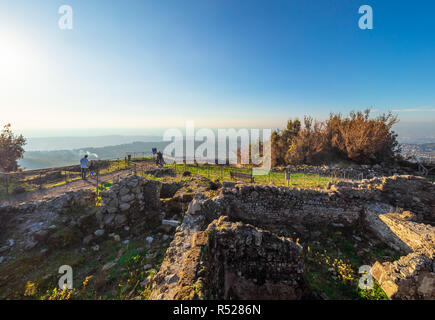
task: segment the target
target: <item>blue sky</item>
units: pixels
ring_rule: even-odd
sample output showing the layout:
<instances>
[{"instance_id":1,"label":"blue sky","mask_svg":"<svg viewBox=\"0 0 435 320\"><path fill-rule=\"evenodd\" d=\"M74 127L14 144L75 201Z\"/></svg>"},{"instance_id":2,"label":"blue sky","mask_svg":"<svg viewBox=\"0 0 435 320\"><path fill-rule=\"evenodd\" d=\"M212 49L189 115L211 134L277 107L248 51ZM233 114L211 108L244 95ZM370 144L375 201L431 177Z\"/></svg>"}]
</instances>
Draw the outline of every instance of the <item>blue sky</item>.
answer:
<instances>
[{"instance_id":1,"label":"blue sky","mask_svg":"<svg viewBox=\"0 0 435 320\"><path fill-rule=\"evenodd\" d=\"M0 103L3 122L10 122L20 131L36 135L86 132L90 134L109 133L138 133L158 127L183 126L185 120L195 119L197 127L282 127L288 118L301 117L306 113L322 120L331 112L344 112L372 107L376 113L391 110L398 114L404 127L425 128L419 135L435 137L435 20L433 16L435 5L433 1L286 0L256 1L252 0L142 1L85 1L79 0L47 1L0 1L0 38L3 55L0 51L0 67L5 71L0 74ZM358 8L364 4L372 5L374 15L374 30L358 29ZM58 8L64 4L71 5L74 13L73 30L59 30L58 25Z\"/></svg>"}]
</instances>

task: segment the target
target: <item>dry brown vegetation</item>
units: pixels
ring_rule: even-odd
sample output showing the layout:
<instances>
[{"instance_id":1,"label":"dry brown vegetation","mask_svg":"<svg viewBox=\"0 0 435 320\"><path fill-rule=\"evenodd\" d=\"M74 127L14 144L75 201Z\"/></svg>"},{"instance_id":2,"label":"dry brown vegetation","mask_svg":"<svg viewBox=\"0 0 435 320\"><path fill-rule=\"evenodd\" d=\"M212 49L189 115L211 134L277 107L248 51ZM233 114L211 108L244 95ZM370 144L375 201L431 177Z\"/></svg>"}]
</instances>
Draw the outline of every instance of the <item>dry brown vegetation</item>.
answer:
<instances>
[{"instance_id":1,"label":"dry brown vegetation","mask_svg":"<svg viewBox=\"0 0 435 320\"><path fill-rule=\"evenodd\" d=\"M397 136L392 130L392 126L398 122L397 117L390 113L381 115L375 118L370 118L370 110L351 112L346 118L339 114L331 114L328 120L321 122L305 116L303 123L297 119L288 121L287 126L284 130L278 130L272 133L272 162L273 166L292 164L316 164L342 160L354 162L360 164L370 164L393 161L397 158L399 151Z\"/></svg>"}]
</instances>

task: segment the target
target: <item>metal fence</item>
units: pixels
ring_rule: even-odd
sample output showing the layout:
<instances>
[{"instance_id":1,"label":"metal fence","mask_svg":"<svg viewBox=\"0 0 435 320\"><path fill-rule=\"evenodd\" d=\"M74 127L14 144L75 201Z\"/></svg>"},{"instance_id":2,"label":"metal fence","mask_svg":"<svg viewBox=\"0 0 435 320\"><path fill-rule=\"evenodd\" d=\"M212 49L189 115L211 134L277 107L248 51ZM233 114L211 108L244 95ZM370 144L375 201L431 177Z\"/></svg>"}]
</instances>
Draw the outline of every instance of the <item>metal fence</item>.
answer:
<instances>
[{"instance_id":1,"label":"metal fence","mask_svg":"<svg viewBox=\"0 0 435 320\"><path fill-rule=\"evenodd\" d=\"M338 181L359 181L365 178L363 173L339 169L330 169L326 170L310 167L303 168L288 168L279 170L273 169L265 175L253 176L255 183L308 188L324 188L329 182L334 183ZM0 197L62 185L66 185L81 179L80 165L27 171L4 174L0 174ZM125 159L119 158L107 160L93 160L89 172L89 180L96 189L97 195L103 189L110 185L110 181L115 182L125 175L130 174L145 176L150 164L154 161L152 157L146 157L146 152L132 152L126 154ZM173 168L177 174L187 171L194 175L203 176L212 180L232 180L231 172L252 174L252 168L213 164L175 164L164 166Z\"/></svg>"},{"instance_id":2,"label":"metal fence","mask_svg":"<svg viewBox=\"0 0 435 320\"><path fill-rule=\"evenodd\" d=\"M252 168L234 167L219 165L212 165L206 164L202 165L196 164L173 164L168 166L173 168L178 173L182 173L188 170L191 174L203 176L209 179L214 179L222 181L227 180L234 180L231 176L231 172L243 173L252 175L254 179L254 183L267 184L282 186L289 186L305 188L324 188L329 182L334 183L341 181L360 181L365 178L364 173L345 171L339 169L323 170L317 172L311 168L272 170L264 175L254 175Z\"/></svg>"},{"instance_id":3,"label":"metal fence","mask_svg":"<svg viewBox=\"0 0 435 320\"><path fill-rule=\"evenodd\" d=\"M81 179L81 170L79 165L68 166L44 169L30 170L18 172L0 174L0 198L7 197L21 193L49 188L62 185L67 185L73 182ZM117 172L121 175L135 172L140 169L137 162L151 160L150 158L142 157L131 157L126 156L124 159L120 158L105 160L92 160L88 172L88 180L96 185L98 191L98 186L110 179L117 176L112 174ZM139 156L147 153L136 153L133 155ZM110 177L104 177L111 173Z\"/></svg>"}]
</instances>

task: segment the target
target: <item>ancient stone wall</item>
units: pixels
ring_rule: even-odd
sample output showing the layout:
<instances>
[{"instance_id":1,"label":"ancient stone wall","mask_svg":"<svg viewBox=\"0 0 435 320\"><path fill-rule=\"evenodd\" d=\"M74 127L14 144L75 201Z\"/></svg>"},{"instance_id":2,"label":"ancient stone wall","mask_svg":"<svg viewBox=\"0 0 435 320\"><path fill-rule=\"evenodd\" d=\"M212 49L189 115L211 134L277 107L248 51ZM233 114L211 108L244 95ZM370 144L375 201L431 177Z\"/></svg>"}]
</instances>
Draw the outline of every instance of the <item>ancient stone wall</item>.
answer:
<instances>
[{"instance_id":1,"label":"ancient stone wall","mask_svg":"<svg viewBox=\"0 0 435 320\"><path fill-rule=\"evenodd\" d=\"M0 243L8 243L8 245L0 248L0 251L6 260L12 249L19 250L30 250L40 244L50 248L55 247L64 247L74 243L76 244L81 242L81 233L80 228L86 219L77 219L83 217L82 212L86 207L95 207L95 193L91 190L79 190L39 201L23 203L15 206L6 205L0 206ZM90 218L91 223L96 220L94 214Z\"/></svg>"},{"instance_id":2,"label":"ancient stone wall","mask_svg":"<svg viewBox=\"0 0 435 320\"><path fill-rule=\"evenodd\" d=\"M198 273L200 266L200 255L202 246L206 245L208 237L204 232L213 217L218 217L213 215L213 210L206 208L215 204L209 199L205 199L199 196L191 202L181 225L177 227L174 238L166 252L162 265L153 282L153 291L150 298L154 300L169 299L187 299L202 298L202 295L195 292L192 288L196 282L201 283ZM207 214L211 218L205 218Z\"/></svg>"},{"instance_id":3,"label":"ancient stone wall","mask_svg":"<svg viewBox=\"0 0 435 320\"><path fill-rule=\"evenodd\" d=\"M435 183L431 182L425 178L413 176L392 176L390 177L374 178L369 180L365 180L361 182L340 182L329 187L331 191L334 191L344 197L351 199L358 199L366 201L375 201L387 203L393 206L409 210L416 214L419 221L424 221L435 224Z\"/></svg>"},{"instance_id":4,"label":"ancient stone wall","mask_svg":"<svg viewBox=\"0 0 435 320\"><path fill-rule=\"evenodd\" d=\"M207 271L204 289L206 296L218 299L300 299L307 293L303 276L303 261L300 256L301 247L289 239L283 237L279 238L271 233L240 222L235 223L229 221L228 217L221 217L210 224L206 231L209 237L207 246L204 251L205 260L204 264Z\"/></svg>"},{"instance_id":5,"label":"ancient stone wall","mask_svg":"<svg viewBox=\"0 0 435 320\"><path fill-rule=\"evenodd\" d=\"M68 192L59 196L49 197L42 200L35 201L29 202L24 202L17 205L0 205L0 216L9 212L20 213L27 213L37 211L49 211L57 213L61 213L66 212L75 206L77 207L95 205L95 191L88 189L81 190Z\"/></svg>"},{"instance_id":6,"label":"ancient stone wall","mask_svg":"<svg viewBox=\"0 0 435 320\"><path fill-rule=\"evenodd\" d=\"M101 192L102 205L97 214L97 218L102 228L109 229L117 229L129 224L134 227L134 231L138 231L144 227L148 223L161 221L160 212L160 193L162 186L161 182L153 180L149 180L133 175L129 175L115 184L108 190Z\"/></svg>"},{"instance_id":7,"label":"ancient stone wall","mask_svg":"<svg viewBox=\"0 0 435 320\"><path fill-rule=\"evenodd\" d=\"M321 223L326 224L352 225L356 224L359 218L363 205L355 201L350 201L327 191L307 190L284 187L280 187L264 185L254 185L238 184L233 187L223 187L220 198L217 201L224 210L222 214L227 215L231 218L257 224L262 221L267 223L288 224L292 224L299 223L308 225Z\"/></svg>"},{"instance_id":8,"label":"ancient stone wall","mask_svg":"<svg viewBox=\"0 0 435 320\"><path fill-rule=\"evenodd\" d=\"M271 233L240 222L236 223L230 221L228 217L221 217L209 223L205 216L197 212L192 215L187 213L182 225L178 227L173 241L168 249L163 263L154 280L154 286L150 299L300 299L308 293L303 276L303 260L299 258L300 247L290 240L285 238L279 238ZM206 206L207 201L198 199L196 203Z\"/></svg>"}]
</instances>

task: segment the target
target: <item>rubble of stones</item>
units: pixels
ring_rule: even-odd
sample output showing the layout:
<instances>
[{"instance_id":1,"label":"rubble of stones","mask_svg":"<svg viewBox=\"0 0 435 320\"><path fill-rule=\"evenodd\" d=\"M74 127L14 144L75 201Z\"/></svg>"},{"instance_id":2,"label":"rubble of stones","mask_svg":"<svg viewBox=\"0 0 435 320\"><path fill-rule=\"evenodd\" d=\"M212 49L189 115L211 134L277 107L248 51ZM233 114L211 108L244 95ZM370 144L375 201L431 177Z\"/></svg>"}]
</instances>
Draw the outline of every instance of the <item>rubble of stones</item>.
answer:
<instances>
[{"instance_id":1,"label":"rubble of stones","mask_svg":"<svg viewBox=\"0 0 435 320\"><path fill-rule=\"evenodd\" d=\"M68 192L62 195L55 197L47 197L41 200L30 202L24 202L14 205L6 205L0 204L0 217L12 212L17 213L28 213L38 211L50 211L58 213L61 213L67 210L73 206L89 206L94 204L95 199L94 192L87 189L72 192Z\"/></svg>"},{"instance_id":2,"label":"rubble of stones","mask_svg":"<svg viewBox=\"0 0 435 320\"><path fill-rule=\"evenodd\" d=\"M95 206L95 195L93 191L89 190L78 190L80 191L69 192L59 196L47 198L39 201L23 203L16 205L0 205L0 261L4 262L10 259L10 255L13 250L25 254L26 251L38 249L45 252L52 248L81 242L80 219L85 220L83 215L72 216L71 212L77 208L87 208ZM89 220L93 221L96 217L92 216Z\"/></svg>"},{"instance_id":3,"label":"rubble of stones","mask_svg":"<svg viewBox=\"0 0 435 320\"><path fill-rule=\"evenodd\" d=\"M403 176L380 177L364 180L360 182L339 182L334 185L328 185L328 189L335 192L345 198L362 200L367 202L370 201L376 201L390 204L392 206L409 210L416 214L416 220L431 224L435 224L435 184L422 177L410 175L401 175Z\"/></svg>"},{"instance_id":4,"label":"rubble of stones","mask_svg":"<svg viewBox=\"0 0 435 320\"><path fill-rule=\"evenodd\" d=\"M164 187L168 193L177 192L172 185L151 180L147 180L131 175L113 185L111 189L101 193L101 206L95 207L98 198L93 189L80 190L53 197L48 197L40 201L21 203L17 205L0 205L0 263L5 263L17 256L32 253L48 254L54 250L63 249L78 250L84 252L88 250L99 251L102 243L108 239L127 244L129 240L146 233L154 235L146 239L148 243L163 244L170 240L179 221L161 219L166 218L161 210L165 209L160 203L160 192Z\"/></svg>"},{"instance_id":5,"label":"rubble of stones","mask_svg":"<svg viewBox=\"0 0 435 320\"><path fill-rule=\"evenodd\" d=\"M154 176L157 177L171 176L175 176L177 174L170 168L165 167L161 168L153 168L146 171L145 170L145 174L149 174Z\"/></svg>"}]
</instances>

